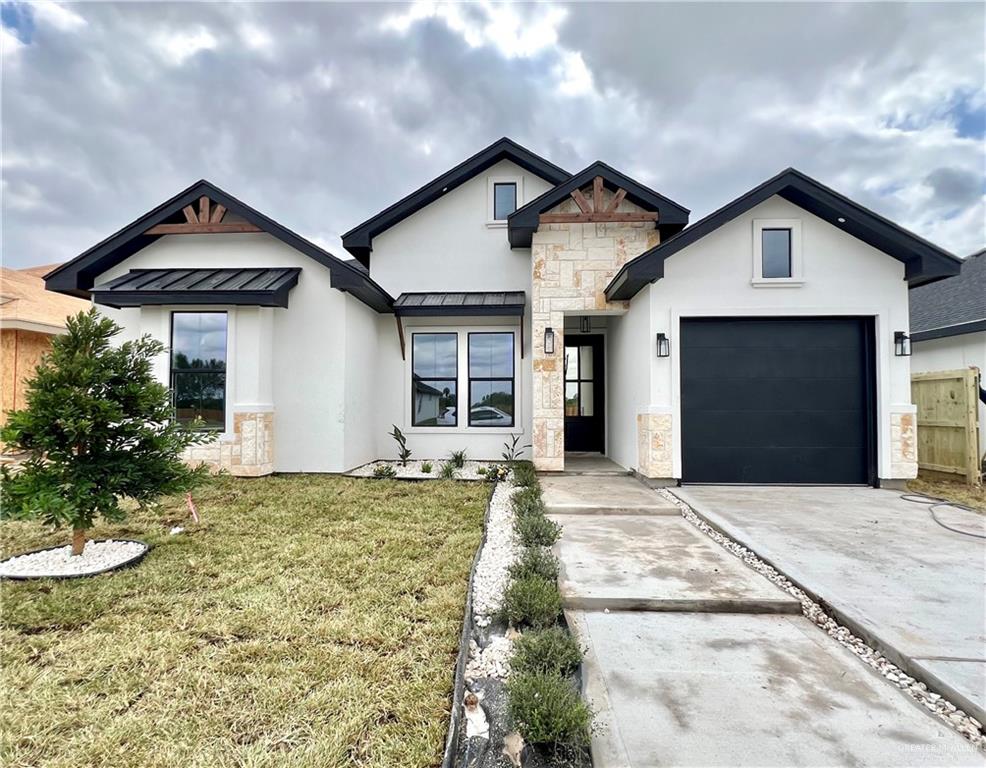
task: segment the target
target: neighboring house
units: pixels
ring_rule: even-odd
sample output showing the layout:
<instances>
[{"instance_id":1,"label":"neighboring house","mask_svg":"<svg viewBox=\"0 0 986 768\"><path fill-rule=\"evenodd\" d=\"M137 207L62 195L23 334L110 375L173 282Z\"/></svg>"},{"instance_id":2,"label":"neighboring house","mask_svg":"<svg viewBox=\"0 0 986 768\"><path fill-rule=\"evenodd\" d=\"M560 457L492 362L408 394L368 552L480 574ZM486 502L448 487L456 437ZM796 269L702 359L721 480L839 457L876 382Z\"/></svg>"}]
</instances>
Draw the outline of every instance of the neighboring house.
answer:
<instances>
[{"instance_id":1,"label":"neighboring house","mask_svg":"<svg viewBox=\"0 0 986 768\"><path fill-rule=\"evenodd\" d=\"M394 452L391 424L401 427L416 458L440 458L456 448L479 460L497 458L511 434L523 433L538 469L562 470L567 451L597 451L655 481L876 483L914 477L916 466L909 358L894 356L894 333L908 330L908 288L957 274L960 260L792 169L786 170L690 227L688 209L601 162L573 174L503 138L342 236L353 261L335 257L207 182L198 182L48 276L48 289L92 299L125 326L127 337L149 332L173 347L159 362L158 375L173 386L179 418L203 417L222 435L190 456L241 474L342 471Z\"/></svg>"},{"instance_id":2,"label":"neighboring house","mask_svg":"<svg viewBox=\"0 0 986 768\"><path fill-rule=\"evenodd\" d=\"M910 293L910 320L912 351L911 365L913 373L955 370L976 366L986 378L986 248L966 258L962 265L960 274L933 284L912 289ZM981 434L986 428L986 403L979 402L979 419Z\"/></svg>"},{"instance_id":3,"label":"neighboring house","mask_svg":"<svg viewBox=\"0 0 986 768\"><path fill-rule=\"evenodd\" d=\"M66 317L88 309L88 302L46 291L43 276L59 265L48 265L19 270L0 268L0 393L0 424L6 423L6 411L25 407L25 382L32 377L35 368L50 347L52 337L65 332Z\"/></svg>"}]
</instances>

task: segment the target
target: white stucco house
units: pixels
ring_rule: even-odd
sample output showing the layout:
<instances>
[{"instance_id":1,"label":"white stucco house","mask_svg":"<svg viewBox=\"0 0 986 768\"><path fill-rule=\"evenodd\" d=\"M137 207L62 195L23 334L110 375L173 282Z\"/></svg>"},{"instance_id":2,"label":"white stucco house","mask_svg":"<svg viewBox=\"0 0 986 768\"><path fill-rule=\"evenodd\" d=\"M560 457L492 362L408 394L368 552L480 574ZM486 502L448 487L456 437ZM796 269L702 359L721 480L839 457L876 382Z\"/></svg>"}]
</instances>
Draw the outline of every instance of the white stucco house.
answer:
<instances>
[{"instance_id":1,"label":"white stucco house","mask_svg":"<svg viewBox=\"0 0 986 768\"><path fill-rule=\"evenodd\" d=\"M908 289L959 273L960 260L793 169L785 170L691 226L688 209L599 161L573 174L503 138L344 234L345 260L330 254L206 181L198 182L47 276L47 289L90 299L124 326L127 337L148 333L170 346L157 371L175 392L176 418L202 418L220 437L191 456L244 476L280 472L340 472L395 453L390 425L401 427L416 458L443 458L452 449L466 449L471 458L498 458L509 436L522 433L540 470L564 470L567 452L597 452L655 482L847 483L884 484L916 475L914 410L910 402L910 357L895 354L895 339L909 332Z\"/></svg>"},{"instance_id":2,"label":"white stucco house","mask_svg":"<svg viewBox=\"0 0 986 768\"><path fill-rule=\"evenodd\" d=\"M911 365L914 373L958 370L968 368L977 368L981 376L986 376L986 248L967 257L963 262L960 274L910 291L910 315L912 352ZM979 405L980 434L986 427L986 402L981 398ZM986 444L980 446L980 454L986 461Z\"/></svg>"}]
</instances>

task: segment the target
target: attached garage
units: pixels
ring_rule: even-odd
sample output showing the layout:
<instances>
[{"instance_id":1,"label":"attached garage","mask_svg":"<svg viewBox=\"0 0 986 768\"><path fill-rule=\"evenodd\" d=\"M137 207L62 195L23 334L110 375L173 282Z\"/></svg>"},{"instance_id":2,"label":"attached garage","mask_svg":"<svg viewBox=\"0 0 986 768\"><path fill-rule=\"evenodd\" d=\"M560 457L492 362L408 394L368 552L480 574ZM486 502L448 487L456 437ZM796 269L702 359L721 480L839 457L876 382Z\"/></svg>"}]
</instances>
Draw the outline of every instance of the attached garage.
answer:
<instances>
[{"instance_id":1,"label":"attached garage","mask_svg":"<svg viewBox=\"0 0 986 768\"><path fill-rule=\"evenodd\" d=\"M874 338L872 318L839 317L781 318L705 318L680 320L682 481L696 483L870 484L876 483Z\"/></svg>"}]
</instances>

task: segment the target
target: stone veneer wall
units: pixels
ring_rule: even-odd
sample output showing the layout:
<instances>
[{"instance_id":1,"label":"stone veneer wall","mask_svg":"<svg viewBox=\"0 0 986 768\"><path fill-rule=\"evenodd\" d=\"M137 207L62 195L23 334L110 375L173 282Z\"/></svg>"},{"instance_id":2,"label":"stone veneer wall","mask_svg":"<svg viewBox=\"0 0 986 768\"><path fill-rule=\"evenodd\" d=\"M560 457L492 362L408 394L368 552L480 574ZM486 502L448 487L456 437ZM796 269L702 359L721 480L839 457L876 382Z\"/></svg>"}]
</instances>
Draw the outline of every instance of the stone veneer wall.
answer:
<instances>
[{"instance_id":1,"label":"stone veneer wall","mask_svg":"<svg viewBox=\"0 0 986 768\"><path fill-rule=\"evenodd\" d=\"M192 447L186 450L184 458L188 463L206 463L213 472L224 470L235 476L261 476L271 474L273 470L274 445L273 440L273 411L249 412L234 412L233 435L231 439L222 437L208 444Z\"/></svg>"},{"instance_id":2,"label":"stone veneer wall","mask_svg":"<svg viewBox=\"0 0 986 768\"><path fill-rule=\"evenodd\" d=\"M533 429L533 459L537 470L558 471L564 469L563 357L564 353L564 315L623 313L628 307L628 302L608 302L603 291L614 275L625 262L659 243L659 234L653 222L633 223L548 224L540 226L533 236L532 245ZM548 357L543 351L545 327L551 327L555 333L555 353ZM577 213L579 209L573 200L569 199L555 208L551 213ZM643 209L625 200L618 207L619 212L639 212ZM603 199L607 205L614 194L606 189ZM586 187L585 193L591 200L591 187Z\"/></svg>"},{"instance_id":3,"label":"stone veneer wall","mask_svg":"<svg viewBox=\"0 0 986 768\"><path fill-rule=\"evenodd\" d=\"M891 469L890 476L894 479L909 479L916 478L918 472L916 430L916 410L909 412L898 411L890 413L891 425Z\"/></svg>"},{"instance_id":4,"label":"stone veneer wall","mask_svg":"<svg viewBox=\"0 0 986 768\"><path fill-rule=\"evenodd\" d=\"M637 416L638 460L637 472L648 478L672 479L673 475L673 434L671 413L642 413Z\"/></svg>"}]
</instances>

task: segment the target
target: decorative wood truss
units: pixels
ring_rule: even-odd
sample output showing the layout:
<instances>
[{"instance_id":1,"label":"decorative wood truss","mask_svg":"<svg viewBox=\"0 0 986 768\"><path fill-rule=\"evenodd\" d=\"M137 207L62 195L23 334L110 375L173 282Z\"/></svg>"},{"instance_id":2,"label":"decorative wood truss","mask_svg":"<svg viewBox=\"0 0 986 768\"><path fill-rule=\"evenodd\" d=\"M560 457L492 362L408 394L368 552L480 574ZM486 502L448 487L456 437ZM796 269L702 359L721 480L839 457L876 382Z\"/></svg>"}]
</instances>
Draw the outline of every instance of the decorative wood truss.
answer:
<instances>
[{"instance_id":1,"label":"decorative wood truss","mask_svg":"<svg viewBox=\"0 0 986 768\"><path fill-rule=\"evenodd\" d=\"M201 196L198 201L198 212L191 203L182 209L185 219L184 223L168 223L158 224L148 229L144 234L151 235L183 234L253 233L262 232L261 228L249 222L224 223L223 219L226 213L226 209L222 204L213 205L208 196Z\"/></svg>"},{"instance_id":2,"label":"decorative wood truss","mask_svg":"<svg viewBox=\"0 0 986 768\"><path fill-rule=\"evenodd\" d=\"M658 220L658 212L621 212L617 210L626 195L626 190L621 188L617 190L607 206L603 202L604 178L597 175L593 180L592 200L590 202L579 189L572 190L571 196L579 208L579 213L553 213L541 214L539 218L541 224L584 223L649 222Z\"/></svg>"}]
</instances>

